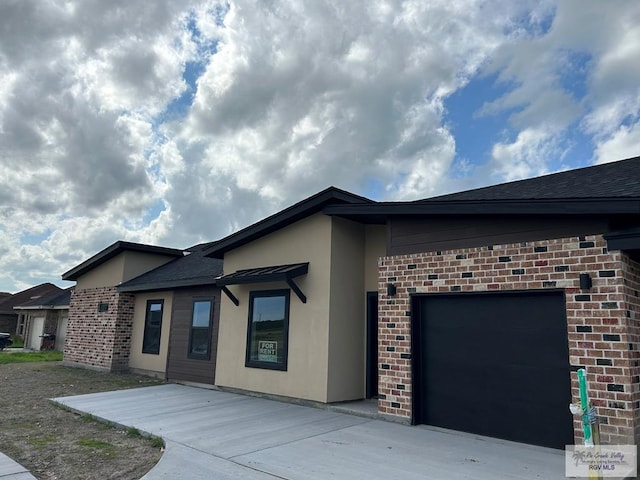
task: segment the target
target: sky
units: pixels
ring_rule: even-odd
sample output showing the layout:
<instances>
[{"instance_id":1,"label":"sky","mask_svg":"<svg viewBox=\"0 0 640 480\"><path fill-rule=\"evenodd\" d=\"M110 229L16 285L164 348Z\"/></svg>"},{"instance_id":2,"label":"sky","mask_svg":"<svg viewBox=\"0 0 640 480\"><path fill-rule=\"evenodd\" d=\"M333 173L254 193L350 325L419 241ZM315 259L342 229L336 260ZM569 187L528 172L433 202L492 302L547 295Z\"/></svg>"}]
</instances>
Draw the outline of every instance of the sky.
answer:
<instances>
[{"instance_id":1,"label":"sky","mask_svg":"<svg viewBox=\"0 0 640 480\"><path fill-rule=\"evenodd\" d=\"M0 291L15 292L46 281L65 287L61 274L118 240L182 248L223 237L331 185L380 201L412 200L640 155L640 3L636 0L492 0L325 0L193 1L183 0L1 0L0 5Z\"/></svg>"}]
</instances>

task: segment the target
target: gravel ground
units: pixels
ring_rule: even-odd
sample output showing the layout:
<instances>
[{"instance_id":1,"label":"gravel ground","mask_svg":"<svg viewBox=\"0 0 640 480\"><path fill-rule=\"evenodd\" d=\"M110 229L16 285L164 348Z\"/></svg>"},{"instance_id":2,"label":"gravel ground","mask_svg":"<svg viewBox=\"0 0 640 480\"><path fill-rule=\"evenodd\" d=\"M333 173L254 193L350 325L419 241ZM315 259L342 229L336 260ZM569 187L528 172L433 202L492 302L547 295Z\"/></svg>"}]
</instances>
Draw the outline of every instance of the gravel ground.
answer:
<instances>
[{"instance_id":1,"label":"gravel ground","mask_svg":"<svg viewBox=\"0 0 640 480\"><path fill-rule=\"evenodd\" d=\"M140 479L161 457L161 448L156 441L140 436L137 431L115 428L97 421L87 416L82 416L60 408L51 402L49 398L152 385L160 382L145 376L102 373L80 369L64 367L57 362L0 365L0 451L24 466L38 479L77 480L109 479L128 480Z\"/></svg>"}]
</instances>

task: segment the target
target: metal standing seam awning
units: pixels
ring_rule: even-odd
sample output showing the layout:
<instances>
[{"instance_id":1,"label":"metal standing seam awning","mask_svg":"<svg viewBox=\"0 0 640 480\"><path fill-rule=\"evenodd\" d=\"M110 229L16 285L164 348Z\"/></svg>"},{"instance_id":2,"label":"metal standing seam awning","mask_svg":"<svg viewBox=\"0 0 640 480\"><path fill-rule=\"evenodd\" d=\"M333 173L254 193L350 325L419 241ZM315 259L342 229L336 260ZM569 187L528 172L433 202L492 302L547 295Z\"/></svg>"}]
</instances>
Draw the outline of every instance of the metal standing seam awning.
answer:
<instances>
[{"instance_id":1,"label":"metal standing seam awning","mask_svg":"<svg viewBox=\"0 0 640 480\"><path fill-rule=\"evenodd\" d=\"M223 276L217 279L216 283L233 303L238 307L239 301L226 286L230 285L259 283L285 281L304 304L308 300L293 279L297 277L308 273L309 262L293 264L253 268L240 270Z\"/></svg>"}]
</instances>

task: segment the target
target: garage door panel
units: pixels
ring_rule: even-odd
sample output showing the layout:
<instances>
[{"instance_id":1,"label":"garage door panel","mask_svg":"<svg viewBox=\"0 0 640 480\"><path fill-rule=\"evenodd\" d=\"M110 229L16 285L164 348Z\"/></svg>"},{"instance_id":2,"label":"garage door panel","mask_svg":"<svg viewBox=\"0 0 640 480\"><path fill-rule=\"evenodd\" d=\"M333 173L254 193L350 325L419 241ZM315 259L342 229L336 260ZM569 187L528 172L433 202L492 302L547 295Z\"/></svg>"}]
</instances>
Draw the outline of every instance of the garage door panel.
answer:
<instances>
[{"instance_id":1,"label":"garage door panel","mask_svg":"<svg viewBox=\"0 0 640 480\"><path fill-rule=\"evenodd\" d=\"M419 299L418 356L420 377L417 387L419 402L418 420L422 423L528 443L560 448L573 441L572 419L567 406L571 399L565 306L563 292L521 292L511 293L424 296Z\"/></svg>"}]
</instances>

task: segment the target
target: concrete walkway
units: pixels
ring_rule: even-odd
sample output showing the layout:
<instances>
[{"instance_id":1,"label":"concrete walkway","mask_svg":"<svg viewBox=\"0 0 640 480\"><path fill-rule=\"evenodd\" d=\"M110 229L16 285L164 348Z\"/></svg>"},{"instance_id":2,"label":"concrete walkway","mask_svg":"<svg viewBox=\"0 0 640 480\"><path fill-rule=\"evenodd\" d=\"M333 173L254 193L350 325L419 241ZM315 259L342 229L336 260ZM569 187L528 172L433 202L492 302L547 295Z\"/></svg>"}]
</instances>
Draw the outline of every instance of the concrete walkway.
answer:
<instances>
[{"instance_id":1,"label":"concrete walkway","mask_svg":"<svg viewBox=\"0 0 640 480\"><path fill-rule=\"evenodd\" d=\"M0 479L5 480L36 480L34 476L30 474L28 470L10 458L0 452Z\"/></svg>"},{"instance_id":2,"label":"concrete walkway","mask_svg":"<svg viewBox=\"0 0 640 480\"><path fill-rule=\"evenodd\" d=\"M445 480L466 479L564 480L564 453L559 451L450 432L437 431L423 426L413 427L336 412L230 393L172 384L158 386L61 398L54 401L71 408L125 426L132 426L150 434L161 436L166 442L166 451L158 464L143 479L148 480L188 478L192 480L205 479L337 479L388 478Z\"/></svg>"}]
</instances>

